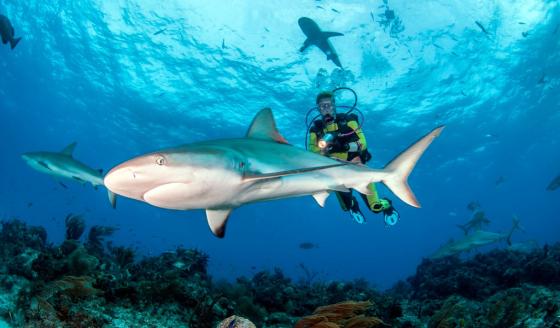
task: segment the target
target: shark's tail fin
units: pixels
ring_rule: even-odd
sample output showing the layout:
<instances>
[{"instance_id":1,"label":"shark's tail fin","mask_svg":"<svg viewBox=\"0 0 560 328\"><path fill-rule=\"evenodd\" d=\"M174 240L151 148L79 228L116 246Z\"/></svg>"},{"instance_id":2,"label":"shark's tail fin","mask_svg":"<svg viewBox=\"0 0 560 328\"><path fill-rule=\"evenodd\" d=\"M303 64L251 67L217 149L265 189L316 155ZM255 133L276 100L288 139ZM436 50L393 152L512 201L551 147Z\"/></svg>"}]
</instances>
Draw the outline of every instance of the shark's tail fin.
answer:
<instances>
[{"instance_id":1,"label":"shark's tail fin","mask_svg":"<svg viewBox=\"0 0 560 328\"><path fill-rule=\"evenodd\" d=\"M445 126L440 126L423 137L395 158L384 168L385 176L382 181L392 192L404 202L415 207L420 207L419 203L409 186L407 180L410 174L418 160L436 136L440 136L439 135Z\"/></svg>"},{"instance_id":2,"label":"shark's tail fin","mask_svg":"<svg viewBox=\"0 0 560 328\"><path fill-rule=\"evenodd\" d=\"M17 38L13 38L10 40L10 44L12 51L15 48L21 39L21 37Z\"/></svg>"},{"instance_id":3,"label":"shark's tail fin","mask_svg":"<svg viewBox=\"0 0 560 328\"><path fill-rule=\"evenodd\" d=\"M507 240L508 245L512 245L511 241L511 237L514 231L518 229L524 231L524 228L520 225L520 221L518 217L515 214L513 217L513 224L511 229L507 236L506 242Z\"/></svg>"},{"instance_id":4,"label":"shark's tail fin","mask_svg":"<svg viewBox=\"0 0 560 328\"><path fill-rule=\"evenodd\" d=\"M456 226L461 229L464 233L466 235L468 235L468 229L466 225L462 225L458 224Z\"/></svg>"}]
</instances>

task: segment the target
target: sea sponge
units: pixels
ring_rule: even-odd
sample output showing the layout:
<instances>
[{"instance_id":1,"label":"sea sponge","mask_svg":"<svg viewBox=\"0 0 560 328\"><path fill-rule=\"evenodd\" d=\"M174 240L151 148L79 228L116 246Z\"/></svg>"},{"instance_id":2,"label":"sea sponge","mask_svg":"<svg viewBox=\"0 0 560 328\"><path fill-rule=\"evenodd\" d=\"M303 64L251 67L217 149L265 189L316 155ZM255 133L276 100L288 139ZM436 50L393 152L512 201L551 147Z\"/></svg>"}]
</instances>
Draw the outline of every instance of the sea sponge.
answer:
<instances>
[{"instance_id":1,"label":"sea sponge","mask_svg":"<svg viewBox=\"0 0 560 328\"><path fill-rule=\"evenodd\" d=\"M362 313L366 311L374 304L369 301L359 302L351 301L347 301L334 304L318 307L312 315L302 318L296 323L295 328L366 328L384 326L388 326L380 319L376 317L367 317Z\"/></svg>"}]
</instances>

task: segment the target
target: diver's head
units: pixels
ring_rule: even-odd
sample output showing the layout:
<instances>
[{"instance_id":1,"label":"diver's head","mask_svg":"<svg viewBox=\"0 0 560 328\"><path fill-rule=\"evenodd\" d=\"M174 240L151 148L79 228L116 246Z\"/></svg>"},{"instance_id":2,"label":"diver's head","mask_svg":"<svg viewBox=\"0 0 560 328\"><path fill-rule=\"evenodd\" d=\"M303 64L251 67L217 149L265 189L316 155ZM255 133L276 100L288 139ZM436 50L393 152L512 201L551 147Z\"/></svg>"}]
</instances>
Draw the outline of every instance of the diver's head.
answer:
<instances>
[{"instance_id":1,"label":"diver's head","mask_svg":"<svg viewBox=\"0 0 560 328\"><path fill-rule=\"evenodd\" d=\"M330 123L334 121L336 117L336 109L334 96L332 92L325 91L327 92L322 92L317 95L316 102L318 108L324 122L326 123Z\"/></svg>"}]
</instances>

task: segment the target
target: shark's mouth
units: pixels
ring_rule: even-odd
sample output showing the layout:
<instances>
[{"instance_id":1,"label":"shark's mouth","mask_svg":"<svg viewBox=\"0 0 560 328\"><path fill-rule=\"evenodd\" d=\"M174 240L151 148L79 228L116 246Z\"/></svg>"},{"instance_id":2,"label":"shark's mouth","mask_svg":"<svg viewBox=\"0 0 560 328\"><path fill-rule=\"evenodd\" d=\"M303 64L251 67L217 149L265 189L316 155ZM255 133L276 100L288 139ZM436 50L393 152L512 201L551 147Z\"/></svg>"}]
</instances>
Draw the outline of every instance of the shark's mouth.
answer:
<instances>
[{"instance_id":1,"label":"shark's mouth","mask_svg":"<svg viewBox=\"0 0 560 328\"><path fill-rule=\"evenodd\" d=\"M188 183L168 183L156 187L143 194L143 200L154 206L170 209L184 209L185 204L194 196L197 194L197 188L193 188L193 185Z\"/></svg>"}]
</instances>

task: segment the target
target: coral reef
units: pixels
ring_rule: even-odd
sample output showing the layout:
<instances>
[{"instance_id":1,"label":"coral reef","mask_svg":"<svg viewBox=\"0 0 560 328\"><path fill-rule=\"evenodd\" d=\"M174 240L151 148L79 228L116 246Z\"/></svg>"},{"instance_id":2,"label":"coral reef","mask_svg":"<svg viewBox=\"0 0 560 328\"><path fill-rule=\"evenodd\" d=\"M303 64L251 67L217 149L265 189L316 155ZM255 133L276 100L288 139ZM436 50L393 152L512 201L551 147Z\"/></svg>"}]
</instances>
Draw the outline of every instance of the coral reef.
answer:
<instances>
[{"instance_id":1,"label":"coral reef","mask_svg":"<svg viewBox=\"0 0 560 328\"><path fill-rule=\"evenodd\" d=\"M490 251L465 260L453 256L435 260L426 259L418 267L415 275L382 293L374 289L363 279L345 282L317 280L313 271L302 264L303 278L295 283L279 269L258 272L250 277L238 277L235 282L213 281L207 271L209 258L202 250L181 248L155 256L137 260L133 249L125 246L114 246L107 240L116 229L110 227L92 226L84 243L80 241L85 225L81 217L69 216L66 221L66 239L59 245L48 244L45 228L29 226L19 219L1 222L0 242L0 320L14 327L260 327L268 328L379 327L560 327L560 244L535 248L528 253L511 249Z\"/></svg>"}]
</instances>

